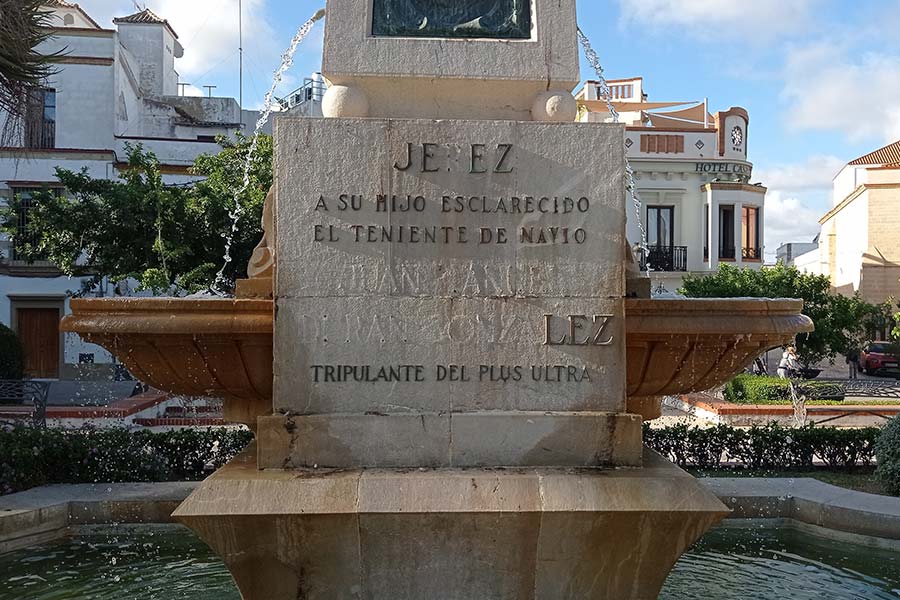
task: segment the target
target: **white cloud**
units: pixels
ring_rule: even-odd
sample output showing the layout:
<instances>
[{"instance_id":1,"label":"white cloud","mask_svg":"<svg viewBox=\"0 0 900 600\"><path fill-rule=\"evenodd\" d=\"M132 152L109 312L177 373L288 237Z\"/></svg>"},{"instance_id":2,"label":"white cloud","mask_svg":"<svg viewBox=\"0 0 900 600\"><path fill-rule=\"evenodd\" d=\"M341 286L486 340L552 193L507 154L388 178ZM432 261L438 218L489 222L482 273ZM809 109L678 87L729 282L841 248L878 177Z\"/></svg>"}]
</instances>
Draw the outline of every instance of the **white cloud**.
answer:
<instances>
[{"instance_id":1,"label":"white cloud","mask_svg":"<svg viewBox=\"0 0 900 600\"><path fill-rule=\"evenodd\" d=\"M742 2L719 0L619 0L622 22L659 28L677 26L704 37L739 37L747 41L794 31L798 25L805 25L811 18L819 0L755 0L751 2Z\"/></svg>"},{"instance_id":2,"label":"white cloud","mask_svg":"<svg viewBox=\"0 0 900 600\"><path fill-rule=\"evenodd\" d=\"M755 168L753 178L772 190L776 190L780 192L817 191L823 191L832 189L832 179L845 164L846 160L830 155L814 155L807 157L802 163L787 164L771 168Z\"/></svg>"},{"instance_id":3,"label":"white cloud","mask_svg":"<svg viewBox=\"0 0 900 600\"><path fill-rule=\"evenodd\" d=\"M239 44L237 2L224 3L220 0L145 0L140 2L159 16L168 20L185 49L184 57L176 61L176 69L182 77L189 81L204 75L223 63L236 63ZM276 60L281 50L276 47L274 30L266 18L266 0L243 0L243 31L246 48L248 41L252 40L260 61L272 62ZM134 5L130 0L80 0L81 7L104 27L112 27L112 18L137 12ZM207 81L195 81L195 85L202 85Z\"/></svg>"},{"instance_id":4,"label":"white cloud","mask_svg":"<svg viewBox=\"0 0 900 600\"><path fill-rule=\"evenodd\" d=\"M833 41L825 41L789 49L786 58L782 96L787 102L786 122L789 128L799 131L808 130L839 131L851 142L860 142L872 137L884 142L891 142L900 139L900 54L888 54L880 52L862 52Z\"/></svg>"},{"instance_id":5,"label":"white cloud","mask_svg":"<svg viewBox=\"0 0 900 600\"><path fill-rule=\"evenodd\" d=\"M810 242L819 232L819 226L818 221L824 211L813 208L795 196L786 194L778 190L771 190L767 193L764 214L765 251L767 255L774 255L776 250L781 244L789 242Z\"/></svg>"}]
</instances>

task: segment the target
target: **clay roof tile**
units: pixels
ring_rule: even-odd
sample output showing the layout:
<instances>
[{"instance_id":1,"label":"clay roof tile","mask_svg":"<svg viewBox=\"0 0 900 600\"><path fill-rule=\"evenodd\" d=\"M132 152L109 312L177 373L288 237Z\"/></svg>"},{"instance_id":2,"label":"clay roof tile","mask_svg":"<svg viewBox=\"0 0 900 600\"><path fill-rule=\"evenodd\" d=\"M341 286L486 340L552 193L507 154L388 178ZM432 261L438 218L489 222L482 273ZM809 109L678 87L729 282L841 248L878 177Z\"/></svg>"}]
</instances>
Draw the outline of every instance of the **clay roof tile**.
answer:
<instances>
[{"instance_id":1,"label":"clay roof tile","mask_svg":"<svg viewBox=\"0 0 900 600\"><path fill-rule=\"evenodd\" d=\"M117 24L121 23L130 24L161 24L166 26L177 40L178 36L167 20L160 17L148 8L141 11L127 16L114 18L113 22Z\"/></svg>"},{"instance_id":2,"label":"clay roof tile","mask_svg":"<svg viewBox=\"0 0 900 600\"><path fill-rule=\"evenodd\" d=\"M848 165L890 165L900 163L900 140L899 140L860 157L849 162Z\"/></svg>"}]
</instances>

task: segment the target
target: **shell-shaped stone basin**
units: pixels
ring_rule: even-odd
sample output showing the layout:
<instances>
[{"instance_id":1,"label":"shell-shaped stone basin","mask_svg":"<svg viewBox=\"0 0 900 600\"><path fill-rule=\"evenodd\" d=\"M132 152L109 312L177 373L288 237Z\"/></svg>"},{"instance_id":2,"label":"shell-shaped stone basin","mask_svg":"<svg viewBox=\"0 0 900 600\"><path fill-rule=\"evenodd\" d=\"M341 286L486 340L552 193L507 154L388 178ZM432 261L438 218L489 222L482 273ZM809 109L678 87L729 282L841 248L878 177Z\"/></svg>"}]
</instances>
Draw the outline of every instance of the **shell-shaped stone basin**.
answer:
<instances>
[{"instance_id":1,"label":"shell-shaped stone basin","mask_svg":"<svg viewBox=\"0 0 900 600\"><path fill-rule=\"evenodd\" d=\"M157 298L98 298L70 300L71 313L62 320L60 330L77 333L86 341L100 345L116 356L136 378L153 387L174 394L223 398L226 421L255 426L256 416L272 413L273 305L272 300L214 298L204 299Z\"/></svg>"},{"instance_id":2,"label":"shell-shaped stone basin","mask_svg":"<svg viewBox=\"0 0 900 600\"><path fill-rule=\"evenodd\" d=\"M175 394L224 398L226 420L255 426L256 416L272 413L273 302L265 299L105 298L101 299L73 299L70 303L72 314L64 318L60 328L108 349L139 379L155 388ZM722 384L743 369L765 350L788 343L798 334L814 330L811 319L801 314L802 301L786 299L625 299L626 326L628 410L650 419L659 416L661 396L707 390Z\"/></svg>"},{"instance_id":3,"label":"shell-shaped stone basin","mask_svg":"<svg viewBox=\"0 0 900 600\"><path fill-rule=\"evenodd\" d=\"M659 416L662 396L705 391L723 384L750 365L757 356L769 349L790 343L796 335L814 331L813 321L802 313L803 300L746 298L712 299L649 299L625 299L627 356L626 357L628 410L650 420Z\"/></svg>"}]
</instances>

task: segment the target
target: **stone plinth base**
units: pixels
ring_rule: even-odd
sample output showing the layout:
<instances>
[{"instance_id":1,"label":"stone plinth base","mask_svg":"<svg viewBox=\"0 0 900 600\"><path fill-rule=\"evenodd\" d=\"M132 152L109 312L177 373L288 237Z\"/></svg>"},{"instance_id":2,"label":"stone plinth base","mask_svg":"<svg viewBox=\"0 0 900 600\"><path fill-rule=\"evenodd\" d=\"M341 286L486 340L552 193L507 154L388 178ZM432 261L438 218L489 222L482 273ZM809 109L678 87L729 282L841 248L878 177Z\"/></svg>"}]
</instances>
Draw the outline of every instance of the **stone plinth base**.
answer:
<instances>
[{"instance_id":1,"label":"stone plinth base","mask_svg":"<svg viewBox=\"0 0 900 600\"><path fill-rule=\"evenodd\" d=\"M371 599L376 600L515 599L554 600L577 599L654 600L672 566L687 547L729 511L687 474L647 450L642 469L505 469L297 471L257 470L254 446L209 478L172 515L195 531L225 560L245 600Z\"/></svg>"},{"instance_id":2,"label":"stone plinth base","mask_svg":"<svg viewBox=\"0 0 900 600\"><path fill-rule=\"evenodd\" d=\"M369 414L279 415L260 417L258 422L259 468L406 468L423 466L433 468L462 468L492 466L517 467L564 467L641 466L642 424L640 415L596 412L497 412L429 414Z\"/></svg>"}]
</instances>

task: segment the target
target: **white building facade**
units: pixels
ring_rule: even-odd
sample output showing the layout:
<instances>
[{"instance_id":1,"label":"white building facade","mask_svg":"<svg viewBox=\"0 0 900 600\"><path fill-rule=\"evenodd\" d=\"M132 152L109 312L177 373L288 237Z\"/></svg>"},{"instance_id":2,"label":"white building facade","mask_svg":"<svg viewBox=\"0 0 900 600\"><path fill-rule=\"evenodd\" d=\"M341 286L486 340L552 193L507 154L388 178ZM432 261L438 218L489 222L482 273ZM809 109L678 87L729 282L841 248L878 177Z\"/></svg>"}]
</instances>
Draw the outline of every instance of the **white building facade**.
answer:
<instances>
[{"instance_id":1,"label":"white building facade","mask_svg":"<svg viewBox=\"0 0 900 600\"><path fill-rule=\"evenodd\" d=\"M751 183L752 165L747 159L747 137L749 118L748 112L739 106L710 115L705 102L650 102L641 78L609 81L610 99L626 126L626 154L635 174L636 187L642 202L639 218L635 211L629 209L627 235L642 265L649 266L654 287L677 291L686 273L707 273L716 271L721 263L757 268L762 267L765 187ZM588 81L577 93L580 121L609 121L611 117L598 82Z\"/></svg>"},{"instance_id":2,"label":"white building facade","mask_svg":"<svg viewBox=\"0 0 900 600\"><path fill-rule=\"evenodd\" d=\"M834 291L847 295L859 294L867 302L878 304L885 302L895 304L900 297L900 180L900 139L848 162L833 178L832 207L819 221L821 227L817 247L795 259L797 267L808 272L829 276Z\"/></svg>"},{"instance_id":3,"label":"white building facade","mask_svg":"<svg viewBox=\"0 0 900 600\"><path fill-rule=\"evenodd\" d=\"M0 149L0 200L17 195L25 199L37 189L62 190L54 175L56 167L78 172L85 168L91 177L115 179L127 160L126 144L139 144L158 155L165 183L186 183L196 179L187 170L199 154L219 152L214 136L234 134L256 119L256 112L242 110L233 98L179 96L179 81L174 62L184 51L169 22L147 10L114 20L116 29L101 28L79 5L60 0L47 0L45 8L52 13L52 37L37 49L47 53L66 49L56 73L34 94L17 138ZM103 349L59 332L58 321L68 311L68 297L82 288L82 280L63 277L53 265L45 262L28 263L20 260L10 239L0 239L0 321L18 332L26 353L26 376L45 378L67 378L108 372L112 357ZM28 208L18 218L24 234ZM0 125L7 117L0 112Z\"/></svg>"}]
</instances>

